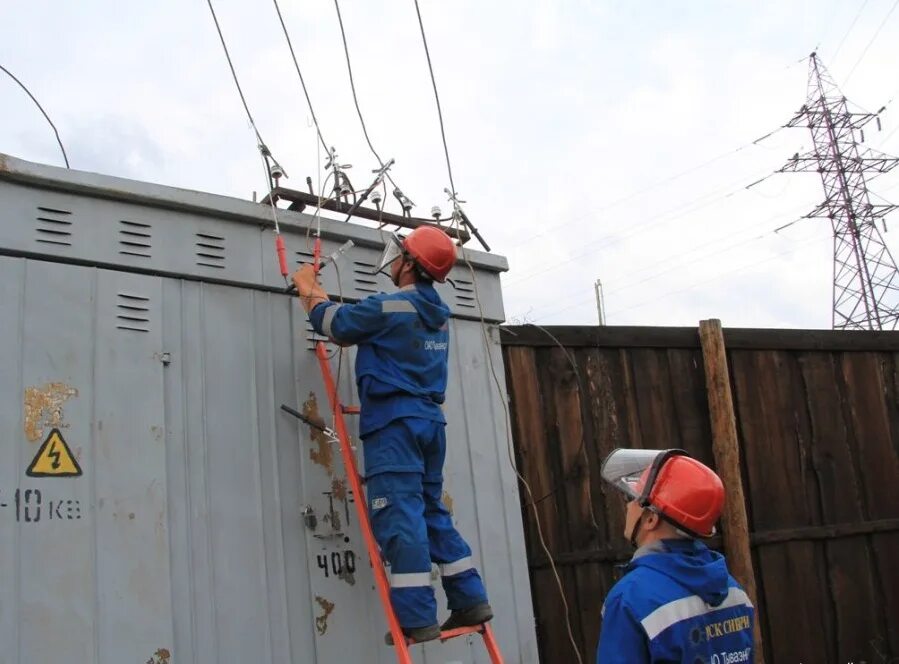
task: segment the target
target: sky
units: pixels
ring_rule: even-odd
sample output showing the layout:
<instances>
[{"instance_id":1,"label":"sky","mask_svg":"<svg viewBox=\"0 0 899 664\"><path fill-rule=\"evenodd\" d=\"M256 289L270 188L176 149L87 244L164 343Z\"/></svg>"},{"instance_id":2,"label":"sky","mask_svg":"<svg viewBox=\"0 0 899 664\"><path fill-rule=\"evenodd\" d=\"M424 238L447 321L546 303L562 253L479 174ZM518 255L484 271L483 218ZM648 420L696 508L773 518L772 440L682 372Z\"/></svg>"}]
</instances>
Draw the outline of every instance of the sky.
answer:
<instances>
[{"instance_id":1,"label":"sky","mask_svg":"<svg viewBox=\"0 0 899 664\"><path fill-rule=\"evenodd\" d=\"M507 256L511 270L501 278L508 321L571 325L597 323L596 279L601 281L608 325L696 325L701 318L720 318L727 327L828 328L831 320L832 239L828 220L803 220L775 234L774 230L799 218L824 198L816 173L770 175L789 157L812 147L807 129L780 129L806 101L809 53L815 51L855 108L881 112L882 132L869 125L866 146L899 154L899 66L899 0L653 0L499 0L492 2L419 0L440 96L455 185L467 212L496 253ZM0 61L26 84L55 121L73 168L247 199L265 187L255 139L240 103L206 1L161 0L151 3L32 1L6 4L0 32ZM340 0L359 101L373 145L382 157L397 159L392 175L425 218L433 205L450 210L443 190L449 183L434 98L413 1ZM317 183L324 157L272 3L213 0L258 130L290 176L285 185L304 189L307 174ZM377 163L365 142L352 98L334 2L279 0L324 138L352 168L348 173L360 189ZM63 163L50 127L20 88L0 74L0 151L39 163ZM899 203L898 169L869 183L872 191ZM898 229L884 237L895 253Z\"/></svg>"}]
</instances>

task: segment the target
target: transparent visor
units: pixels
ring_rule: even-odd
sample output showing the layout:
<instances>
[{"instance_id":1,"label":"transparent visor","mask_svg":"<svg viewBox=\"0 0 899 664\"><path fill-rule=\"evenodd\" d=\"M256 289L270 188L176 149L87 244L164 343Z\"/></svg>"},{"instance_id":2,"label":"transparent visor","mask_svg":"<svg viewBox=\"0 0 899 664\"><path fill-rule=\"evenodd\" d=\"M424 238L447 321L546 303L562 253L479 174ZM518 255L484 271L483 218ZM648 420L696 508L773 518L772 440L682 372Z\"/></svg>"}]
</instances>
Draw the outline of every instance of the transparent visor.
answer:
<instances>
[{"instance_id":1,"label":"transparent visor","mask_svg":"<svg viewBox=\"0 0 899 664\"><path fill-rule=\"evenodd\" d=\"M650 467L659 455L664 453L664 450L616 449L604 460L601 471L601 477L612 486L623 493L631 500L639 498L644 487L638 487L639 481L645 470Z\"/></svg>"},{"instance_id":2,"label":"transparent visor","mask_svg":"<svg viewBox=\"0 0 899 664\"><path fill-rule=\"evenodd\" d=\"M388 238L383 252L374 272L382 272L392 264L392 263L403 255L402 239L395 233L391 233Z\"/></svg>"}]
</instances>

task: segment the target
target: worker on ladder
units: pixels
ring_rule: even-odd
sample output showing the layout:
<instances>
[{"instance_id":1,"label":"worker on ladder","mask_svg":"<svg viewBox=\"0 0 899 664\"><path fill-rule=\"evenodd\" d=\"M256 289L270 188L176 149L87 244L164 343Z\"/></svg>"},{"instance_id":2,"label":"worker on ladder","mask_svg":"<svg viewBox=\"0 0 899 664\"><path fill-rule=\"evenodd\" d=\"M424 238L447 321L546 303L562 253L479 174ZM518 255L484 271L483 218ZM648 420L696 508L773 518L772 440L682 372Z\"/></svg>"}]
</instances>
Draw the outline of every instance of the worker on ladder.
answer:
<instances>
[{"instance_id":1,"label":"worker on ladder","mask_svg":"<svg viewBox=\"0 0 899 664\"><path fill-rule=\"evenodd\" d=\"M368 506L374 536L389 566L391 603L404 634L416 643L436 639L442 630L483 624L493 616L480 575L472 563L471 549L458 532L442 500L443 470L446 449L445 418L441 407L447 385L450 311L433 287L433 281L443 283L456 261L456 247L446 233L433 226L421 226L403 239L391 233L376 271L388 271L398 292L373 295L356 304L332 303L317 282L314 267L303 265L292 278L314 329L341 345L357 344L356 378L361 407L359 433L363 443ZM432 560L439 565L451 615L442 626L438 626L436 601L430 578Z\"/></svg>"},{"instance_id":2,"label":"worker on ladder","mask_svg":"<svg viewBox=\"0 0 899 664\"><path fill-rule=\"evenodd\" d=\"M724 557L706 547L699 539L712 536L726 496L718 474L682 450L615 449L603 463L600 476L627 499L624 534L636 550L622 577L604 600L597 664L649 664L653 662L677 662L688 664L702 662L752 663L754 608L745 591L729 573Z\"/></svg>"}]
</instances>

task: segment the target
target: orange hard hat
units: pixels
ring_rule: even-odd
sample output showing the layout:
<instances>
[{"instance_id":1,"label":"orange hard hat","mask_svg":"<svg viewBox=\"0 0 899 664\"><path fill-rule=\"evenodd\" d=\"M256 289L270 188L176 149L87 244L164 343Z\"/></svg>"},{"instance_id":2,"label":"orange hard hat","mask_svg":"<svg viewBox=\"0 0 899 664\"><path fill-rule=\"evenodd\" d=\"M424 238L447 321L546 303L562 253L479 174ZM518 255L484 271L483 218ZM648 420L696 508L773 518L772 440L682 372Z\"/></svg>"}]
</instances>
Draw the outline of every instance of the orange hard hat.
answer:
<instances>
[{"instance_id":1,"label":"orange hard hat","mask_svg":"<svg viewBox=\"0 0 899 664\"><path fill-rule=\"evenodd\" d=\"M715 531L715 526L723 507L725 496L723 484L719 476L710 468L681 450L633 450L617 449L612 452L603 464L602 477L628 496L629 500L637 500L641 506L653 510L666 520L690 535L697 537L711 537Z\"/></svg>"},{"instance_id":2,"label":"orange hard hat","mask_svg":"<svg viewBox=\"0 0 899 664\"><path fill-rule=\"evenodd\" d=\"M413 230L402 242L402 247L421 269L431 278L435 281L443 283L456 262L457 257L455 244L445 232L436 226L421 226Z\"/></svg>"}]
</instances>

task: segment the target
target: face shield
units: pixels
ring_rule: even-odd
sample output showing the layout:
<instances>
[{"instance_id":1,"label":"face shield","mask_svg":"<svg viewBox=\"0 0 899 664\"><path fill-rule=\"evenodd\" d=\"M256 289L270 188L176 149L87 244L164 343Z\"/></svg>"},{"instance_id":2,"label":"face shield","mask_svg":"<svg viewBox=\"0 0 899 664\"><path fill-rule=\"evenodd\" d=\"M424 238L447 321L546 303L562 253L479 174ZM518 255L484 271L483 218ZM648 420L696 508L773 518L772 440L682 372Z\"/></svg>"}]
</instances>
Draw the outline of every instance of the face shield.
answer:
<instances>
[{"instance_id":1,"label":"face shield","mask_svg":"<svg viewBox=\"0 0 899 664\"><path fill-rule=\"evenodd\" d=\"M650 494L661 467L671 456L680 455L687 455L685 451L677 449L661 450L627 449L616 449L604 460L601 472L602 479L624 494L630 500L647 500ZM640 481L649 469L644 483Z\"/></svg>"},{"instance_id":2,"label":"face shield","mask_svg":"<svg viewBox=\"0 0 899 664\"><path fill-rule=\"evenodd\" d=\"M375 273L385 272L394 261L403 256L404 251L403 248L402 239L395 233L390 233L388 237L384 250L376 267Z\"/></svg>"}]
</instances>

